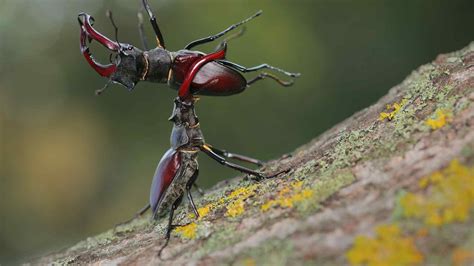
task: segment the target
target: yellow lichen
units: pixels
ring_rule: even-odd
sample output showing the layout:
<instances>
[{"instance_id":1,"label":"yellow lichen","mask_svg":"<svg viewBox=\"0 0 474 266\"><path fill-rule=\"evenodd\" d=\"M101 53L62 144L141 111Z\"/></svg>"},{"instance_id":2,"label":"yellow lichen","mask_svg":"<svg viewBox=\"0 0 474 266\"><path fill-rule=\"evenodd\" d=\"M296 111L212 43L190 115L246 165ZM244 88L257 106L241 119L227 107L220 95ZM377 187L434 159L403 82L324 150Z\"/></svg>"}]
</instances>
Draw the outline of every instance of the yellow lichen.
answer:
<instances>
[{"instance_id":1,"label":"yellow lichen","mask_svg":"<svg viewBox=\"0 0 474 266\"><path fill-rule=\"evenodd\" d=\"M279 191L276 198L268 201L262 205L261 205L260 209L264 212L275 206L279 206L285 208L292 208L295 203L303 201L312 197L314 193L312 189L303 189L303 181L294 181L290 185L283 188Z\"/></svg>"},{"instance_id":2,"label":"yellow lichen","mask_svg":"<svg viewBox=\"0 0 474 266\"><path fill-rule=\"evenodd\" d=\"M469 217L470 211L474 206L474 167L468 167L461 165L458 160L453 160L448 167L421 179L418 185L422 188L426 188L430 185L430 188L426 194L420 193L407 193L401 198L400 203L403 209L403 214L405 217L421 219L426 224L430 226L439 226L455 222L465 222Z\"/></svg>"},{"instance_id":3,"label":"yellow lichen","mask_svg":"<svg viewBox=\"0 0 474 266\"><path fill-rule=\"evenodd\" d=\"M199 210L197 210L200 216L200 218L202 218L206 216L207 216L207 215L210 211L212 204L208 204L203 207L197 209Z\"/></svg>"},{"instance_id":4,"label":"yellow lichen","mask_svg":"<svg viewBox=\"0 0 474 266\"><path fill-rule=\"evenodd\" d=\"M258 187L258 185L250 185L252 186L244 187L240 187L231 192L229 196L226 198L229 200L239 198L247 198L255 194L255 191Z\"/></svg>"},{"instance_id":5,"label":"yellow lichen","mask_svg":"<svg viewBox=\"0 0 474 266\"><path fill-rule=\"evenodd\" d=\"M382 121L386 119L390 120L388 121L392 120L402 107L406 104L407 100L405 99L404 99L399 103L394 102L396 103L386 105L386 110L390 112L381 112L379 115L379 120Z\"/></svg>"},{"instance_id":6,"label":"yellow lichen","mask_svg":"<svg viewBox=\"0 0 474 266\"><path fill-rule=\"evenodd\" d=\"M236 200L228 205L227 208L226 216L233 217L239 216L240 215L244 212L245 208L244 209L244 204L243 200Z\"/></svg>"},{"instance_id":7,"label":"yellow lichen","mask_svg":"<svg viewBox=\"0 0 474 266\"><path fill-rule=\"evenodd\" d=\"M243 260L242 263L245 266L255 266L257 265L256 261L252 258L247 258Z\"/></svg>"},{"instance_id":8,"label":"yellow lichen","mask_svg":"<svg viewBox=\"0 0 474 266\"><path fill-rule=\"evenodd\" d=\"M418 183L419 188L426 188L428 186L429 182L429 177L424 177L420 179Z\"/></svg>"},{"instance_id":9,"label":"yellow lichen","mask_svg":"<svg viewBox=\"0 0 474 266\"><path fill-rule=\"evenodd\" d=\"M441 172L437 171L435 173L434 171L431 175L421 178L418 183L419 187L424 189L424 188L428 187L428 185L432 184L436 184L440 182L443 178L443 174Z\"/></svg>"},{"instance_id":10,"label":"yellow lichen","mask_svg":"<svg viewBox=\"0 0 474 266\"><path fill-rule=\"evenodd\" d=\"M303 185L303 181L298 181L291 184L291 186L295 189L300 189Z\"/></svg>"},{"instance_id":11,"label":"yellow lichen","mask_svg":"<svg viewBox=\"0 0 474 266\"><path fill-rule=\"evenodd\" d=\"M235 217L242 214L244 211L244 200L254 195L255 195L257 189L259 185L255 184L247 187L240 187L233 190L228 196L221 198L215 202L209 203L202 207L198 208L199 220L203 219L205 217L214 210L220 208L225 204L227 209L226 215L231 217ZM192 219L196 217L193 213L188 214L188 218Z\"/></svg>"},{"instance_id":12,"label":"yellow lichen","mask_svg":"<svg viewBox=\"0 0 474 266\"><path fill-rule=\"evenodd\" d=\"M213 208L215 208L216 204L212 203L210 203L202 207L198 208L197 210L199 214L199 219L202 219L208 215ZM195 218L195 214L193 213L189 213L188 216L188 218L193 219Z\"/></svg>"},{"instance_id":13,"label":"yellow lichen","mask_svg":"<svg viewBox=\"0 0 474 266\"><path fill-rule=\"evenodd\" d=\"M366 265L370 266L389 265L414 265L419 264L423 261L423 257L419 250L415 247L414 239L410 237L403 237L398 226L393 224L381 225L376 228L376 235L374 238L363 236L356 236L353 247L346 253L347 259L351 265Z\"/></svg>"},{"instance_id":14,"label":"yellow lichen","mask_svg":"<svg viewBox=\"0 0 474 266\"><path fill-rule=\"evenodd\" d=\"M244 200L254 195L259 185L255 184L247 187L240 187L234 190L226 197L219 202L222 204L227 203L226 210L226 216L231 217L236 217L244 213L245 209L245 205Z\"/></svg>"},{"instance_id":15,"label":"yellow lichen","mask_svg":"<svg viewBox=\"0 0 474 266\"><path fill-rule=\"evenodd\" d=\"M272 206L276 205L275 201L273 200L269 200L271 201L268 201L261 206L261 210L264 211L265 211L269 210Z\"/></svg>"},{"instance_id":16,"label":"yellow lichen","mask_svg":"<svg viewBox=\"0 0 474 266\"><path fill-rule=\"evenodd\" d=\"M467 250L462 248L458 248L454 250L451 257L452 263L455 266L468 265L472 265L473 262L474 264L474 252L471 250Z\"/></svg>"},{"instance_id":17,"label":"yellow lichen","mask_svg":"<svg viewBox=\"0 0 474 266\"><path fill-rule=\"evenodd\" d=\"M440 109L439 109L435 111L436 117L434 118L430 118L425 121L426 124L431 127L431 129L435 130L441 128L446 125L450 115L448 111Z\"/></svg>"},{"instance_id":18,"label":"yellow lichen","mask_svg":"<svg viewBox=\"0 0 474 266\"><path fill-rule=\"evenodd\" d=\"M175 230L175 232L179 234L183 237L188 239L192 239L196 238L197 234L197 224L193 222L187 225L177 227Z\"/></svg>"}]
</instances>

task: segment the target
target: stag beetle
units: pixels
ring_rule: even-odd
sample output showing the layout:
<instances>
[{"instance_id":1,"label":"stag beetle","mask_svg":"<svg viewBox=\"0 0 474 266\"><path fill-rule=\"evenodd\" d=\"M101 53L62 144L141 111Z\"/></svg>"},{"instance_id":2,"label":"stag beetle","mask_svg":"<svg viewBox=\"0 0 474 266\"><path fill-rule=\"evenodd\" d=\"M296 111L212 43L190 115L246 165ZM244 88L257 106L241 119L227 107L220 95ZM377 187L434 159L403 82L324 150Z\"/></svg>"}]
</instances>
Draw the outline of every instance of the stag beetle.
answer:
<instances>
[{"instance_id":1,"label":"stag beetle","mask_svg":"<svg viewBox=\"0 0 474 266\"><path fill-rule=\"evenodd\" d=\"M171 135L171 147L162 157L156 169L153 179L150 194L150 202L146 209L151 208L153 219L157 220L168 213L169 217L166 233L165 242L159 252L159 256L169 241L173 227L172 221L173 221L174 212L180 204L184 195L186 195L194 213L197 219L199 215L191 193L191 189L199 175L199 168L197 160L198 151L201 151L221 164L244 173L252 175L257 180L273 177L287 171L287 170L270 175L265 174L227 161L225 157L261 165L261 161L241 155L233 154L217 148L205 142L203 135L199 126L199 122L194 109L194 98L190 101L182 101L178 96L174 102L174 107L172 116L168 119L174 123Z\"/></svg>"},{"instance_id":2,"label":"stag beetle","mask_svg":"<svg viewBox=\"0 0 474 266\"><path fill-rule=\"evenodd\" d=\"M255 164L261 166L262 162L256 159L241 155L235 154L216 148L205 142L200 126L199 120L194 109L194 103L197 98L193 97L190 89L191 81L202 66L209 62L221 58L225 55L226 44L224 43L222 50L216 52L202 57L190 66L192 71L188 72L179 90L181 94L174 101L174 106L172 114L169 120L174 123L170 140L171 144L171 148L164 154L158 165L154 175L151 188L149 204L142 210L143 212L150 208L153 214L152 216L155 220L169 212L169 217L166 235L166 240L159 252L159 256L169 241L173 227L172 223L174 212L180 204L185 193L190 203L196 218L198 218L199 214L192 197L191 189L198 176L199 170L197 159L197 153L201 151L223 165L239 171L253 176L256 180L273 177L288 171L289 169L269 175L227 161L226 158L234 158L238 160Z\"/></svg>"},{"instance_id":3,"label":"stag beetle","mask_svg":"<svg viewBox=\"0 0 474 266\"><path fill-rule=\"evenodd\" d=\"M101 89L95 92L101 94L111 82L121 84L131 91L139 81L146 81L158 83L167 83L172 89L178 89L193 63L202 58L205 54L191 49L199 45L211 42L260 15L262 10L252 16L238 23L232 25L220 33L193 41L186 45L183 50L172 52L165 49L165 43L154 14L151 10L147 0L142 0L143 6L147 12L157 40L157 47L149 50L143 28L143 17L139 11L139 31L145 51L129 44L119 42L117 36L118 30L109 11L108 15L115 29L116 41L113 41L100 33L92 27L95 19L86 13L79 13L78 19L81 30L80 47L82 54L93 69L100 75L109 79L108 83ZM291 73L267 64L263 64L248 68L222 58L211 62L201 68L192 81L190 89L193 95L227 96L240 93L255 82L268 77L274 80L284 87L293 85L293 80L285 81L270 73L262 72L251 80L246 80L241 73L251 72L266 68L279 72L291 77L298 77L300 73ZM111 60L110 64L104 65L96 61L87 45L87 41L91 42L95 40L112 52L116 54L115 59ZM242 34L241 32L223 41L215 50L220 50L223 43Z\"/></svg>"}]
</instances>

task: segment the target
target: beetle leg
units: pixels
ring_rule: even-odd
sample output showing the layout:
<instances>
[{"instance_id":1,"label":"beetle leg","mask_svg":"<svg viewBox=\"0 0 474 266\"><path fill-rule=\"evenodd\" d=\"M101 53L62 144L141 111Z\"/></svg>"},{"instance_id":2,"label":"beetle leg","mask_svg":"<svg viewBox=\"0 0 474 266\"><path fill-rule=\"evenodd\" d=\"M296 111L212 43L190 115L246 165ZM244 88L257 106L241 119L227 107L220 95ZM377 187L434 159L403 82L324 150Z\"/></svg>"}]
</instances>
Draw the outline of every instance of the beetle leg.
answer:
<instances>
[{"instance_id":1,"label":"beetle leg","mask_svg":"<svg viewBox=\"0 0 474 266\"><path fill-rule=\"evenodd\" d=\"M270 69L284 74L291 77L299 77L301 73L295 73L289 72L284 70L270 65L265 63L252 67L246 67L242 66L230 61L224 60L218 60L215 62L217 62L223 65L244 73L256 71L262 69Z\"/></svg>"},{"instance_id":2,"label":"beetle leg","mask_svg":"<svg viewBox=\"0 0 474 266\"><path fill-rule=\"evenodd\" d=\"M162 48L165 49L165 45L163 37L158 25L157 22L156 18L151 9L149 5L147 0L142 0L142 3L144 8L147 12L150 19L150 23L151 23L156 36L157 45Z\"/></svg>"},{"instance_id":3,"label":"beetle leg","mask_svg":"<svg viewBox=\"0 0 474 266\"><path fill-rule=\"evenodd\" d=\"M247 82L247 86L249 86L259 80L261 80L267 78L267 77L272 79L274 80L281 85L285 87L287 87L293 85L294 81L293 80L287 81L285 81L272 74L265 72L261 72L259 75L248 81Z\"/></svg>"},{"instance_id":4,"label":"beetle leg","mask_svg":"<svg viewBox=\"0 0 474 266\"><path fill-rule=\"evenodd\" d=\"M196 170L193 175L190 179L186 185L186 191L187 197L191 205L196 218L199 218L200 216L198 212L192 197L191 193L191 189L197 178L199 173L199 169L196 169Z\"/></svg>"},{"instance_id":5,"label":"beetle leg","mask_svg":"<svg viewBox=\"0 0 474 266\"><path fill-rule=\"evenodd\" d=\"M218 162L223 165L241 172L255 176L257 180L268 178L267 176L266 176L262 173L242 166L226 161L226 159L215 152L207 145L205 144L200 146L200 149L210 157Z\"/></svg>"},{"instance_id":6,"label":"beetle leg","mask_svg":"<svg viewBox=\"0 0 474 266\"><path fill-rule=\"evenodd\" d=\"M204 44L210 42L211 42L221 37L230 31L255 18L262 14L262 13L261 9L259 11L250 17L238 23L232 25L223 31L216 34L203 38L193 41L185 46L184 49L189 50L195 46Z\"/></svg>"},{"instance_id":7,"label":"beetle leg","mask_svg":"<svg viewBox=\"0 0 474 266\"><path fill-rule=\"evenodd\" d=\"M168 244L171 236L171 234L173 227L172 223L174 214L174 212L177 208L181 202L182 198L182 194L172 205L170 209L170 213L168 223L166 234L166 240L164 244L160 249L158 253L158 255L161 259L161 254L164 249Z\"/></svg>"},{"instance_id":8,"label":"beetle leg","mask_svg":"<svg viewBox=\"0 0 474 266\"><path fill-rule=\"evenodd\" d=\"M212 146L208 144L206 144L212 151L221 156L223 156L227 158L231 158L245 162L251 163L259 166L263 166L264 164L264 162L260 160L256 159L246 156L228 152L229 151L219 149Z\"/></svg>"},{"instance_id":9,"label":"beetle leg","mask_svg":"<svg viewBox=\"0 0 474 266\"><path fill-rule=\"evenodd\" d=\"M187 194L188 199L191 205L196 218L199 218L200 217L199 212L198 212L192 197L191 192L191 188L187 188L186 192Z\"/></svg>"},{"instance_id":10,"label":"beetle leg","mask_svg":"<svg viewBox=\"0 0 474 266\"><path fill-rule=\"evenodd\" d=\"M119 223L114 226L114 228L115 228L122 225L127 224L134 220L135 219L140 217L150 208L150 204L148 204L145 206L137 212L136 213L134 216L125 221Z\"/></svg>"}]
</instances>

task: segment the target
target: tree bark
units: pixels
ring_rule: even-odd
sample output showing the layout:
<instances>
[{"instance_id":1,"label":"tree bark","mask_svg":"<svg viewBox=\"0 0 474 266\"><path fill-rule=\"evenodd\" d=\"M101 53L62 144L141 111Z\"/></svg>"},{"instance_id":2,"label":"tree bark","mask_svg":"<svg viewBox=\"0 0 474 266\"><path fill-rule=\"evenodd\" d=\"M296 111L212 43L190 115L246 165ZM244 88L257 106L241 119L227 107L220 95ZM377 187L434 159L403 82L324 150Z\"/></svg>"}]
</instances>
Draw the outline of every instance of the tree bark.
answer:
<instances>
[{"instance_id":1,"label":"tree bark","mask_svg":"<svg viewBox=\"0 0 474 266\"><path fill-rule=\"evenodd\" d=\"M242 176L218 184L196 200L202 218L194 219L186 201L177 211L174 224L186 225L174 230L169 245L159 258L157 253L163 242L167 217L152 225L149 215L85 240L63 251L37 259L33 264L53 263L138 264L198 264L275 265L306 264L314 265L367 264L383 261L394 265L474 263L474 65L474 42L467 47L454 53L438 56L435 61L419 68L375 104L360 111L295 151L267 164L263 170L269 174L291 167L290 172L257 183Z\"/></svg>"}]
</instances>

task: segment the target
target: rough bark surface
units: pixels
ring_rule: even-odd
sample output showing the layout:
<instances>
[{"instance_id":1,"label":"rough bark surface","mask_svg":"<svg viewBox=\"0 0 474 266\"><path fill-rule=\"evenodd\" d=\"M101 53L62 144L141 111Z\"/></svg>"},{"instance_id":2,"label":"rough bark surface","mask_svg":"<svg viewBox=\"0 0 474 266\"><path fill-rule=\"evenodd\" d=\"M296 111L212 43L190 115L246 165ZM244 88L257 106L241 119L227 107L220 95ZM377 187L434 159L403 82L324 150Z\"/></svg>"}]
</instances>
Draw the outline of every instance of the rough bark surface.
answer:
<instances>
[{"instance_id":1,"label":"rough bark surface","mask_svg":"<svg viewBox=\"0 0 474 266\"><path fill-rule=\"evenodd\" d=\"M256 183L241 176L218 184L201 197L196 194L195 199L202 217L196 221L186 202L178 209L175 223L183 226L174 231L169 245L159 259L157 253L163 241L166 217L153 226L147 216L83 241L63 251L37 259L33 264L53 263L136 264L210 265L215 264L258 265L284 265L297 264L320 265L377 263L377 259L396 265L433 264L474 264L474 103L474 43L457 52L438 56L435 61L419 68L375 104L355 114L307 144L265 166L263 170L269 172L291 168L289 173ZM364 249L371 254L369 259Z\"/></svg>"}]
</instances>

